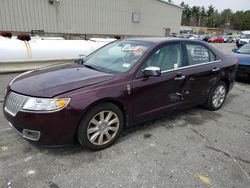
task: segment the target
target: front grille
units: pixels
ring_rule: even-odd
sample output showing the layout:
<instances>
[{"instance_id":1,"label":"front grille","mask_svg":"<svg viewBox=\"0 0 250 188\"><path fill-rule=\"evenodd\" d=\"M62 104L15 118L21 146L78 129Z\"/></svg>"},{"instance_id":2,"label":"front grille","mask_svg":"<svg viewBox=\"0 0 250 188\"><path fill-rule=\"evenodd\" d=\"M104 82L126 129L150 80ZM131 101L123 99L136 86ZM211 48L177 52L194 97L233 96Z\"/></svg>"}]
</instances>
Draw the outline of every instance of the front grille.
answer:
<instances>
[{"instance_id":1,"label":"front grille","mask_svg":"<svg viewBox=\"0 0 250 188\"><path fill-rule=\"evenodd\" d=\"M14 116L21 110L24 104L28 98L27 96L21 95L13 92L9 92L6 98L5 103L5 110L9 113Z\"/></svg>"}]
</instances>

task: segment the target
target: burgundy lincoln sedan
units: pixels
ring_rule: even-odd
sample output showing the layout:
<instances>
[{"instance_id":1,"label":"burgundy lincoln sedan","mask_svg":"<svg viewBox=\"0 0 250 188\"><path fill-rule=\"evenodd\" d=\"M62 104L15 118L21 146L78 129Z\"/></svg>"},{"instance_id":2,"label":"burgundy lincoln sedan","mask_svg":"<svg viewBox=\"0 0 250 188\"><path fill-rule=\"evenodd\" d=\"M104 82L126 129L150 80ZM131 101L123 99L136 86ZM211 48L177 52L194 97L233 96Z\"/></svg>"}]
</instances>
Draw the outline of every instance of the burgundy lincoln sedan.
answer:
<instances>
[{"instance_id":1,"label":"burgundy lincoln sedan","mask_svg":"<svg viewBox=\"0 0 250 188\"><path fill-rule=\"evenodd\" d=\"M137 39L129 39L116 41L105 46L83 59L79 60L78 63L72 63L26 72L13 79L7 87L4 105L4 114L10 125L17 133L26 139L44 146L55 145L67 145L76 138L85 147L92 150L104 149L114 143L124 128L161 116L177 109L181 109L201 104L210 110L217 110L223 105L227 94L233 86L237 67L237 61L230 57L223 54L208 44L201 42L184 39L152 38L141 38Z\"/></svg>"}]
</instances>

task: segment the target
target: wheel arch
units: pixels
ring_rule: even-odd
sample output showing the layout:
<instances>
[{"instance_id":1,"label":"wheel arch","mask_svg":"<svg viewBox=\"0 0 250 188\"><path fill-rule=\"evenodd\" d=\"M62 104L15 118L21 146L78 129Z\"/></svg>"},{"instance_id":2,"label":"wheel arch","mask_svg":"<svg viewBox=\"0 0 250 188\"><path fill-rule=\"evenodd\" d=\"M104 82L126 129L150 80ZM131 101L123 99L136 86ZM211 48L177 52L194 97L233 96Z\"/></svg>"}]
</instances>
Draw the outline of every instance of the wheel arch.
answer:
<instances>
[{"instance_id":1,"label":"wheel arch","mask_svg":"<svg viewBox=\"0 0 250 188\"><path fill-rule=\"evenodd\" d=\"M105 103L110 103L116 105L121 111L124 117L124 128L127 127L127 124L129 120L128 121L128 116L127 109L126 105L119 101L115 99L111 98L105 98L98 100L92 103L86 107L82 113L79 121L75 130L74 137L75 139L77 136L77 134L78 128L85 114L89 112L92 108L98 105Z\"/></svg>"},{"instance_id":2,"label":"wheel arch","mask_svg":"<svg viewBox=\"0 0 250 188\"><path fill-rule=\"evenodd\" d=\"M227 88L226 87L227 90L227 94L229 92L230 84L229 79L225 78L221 78L220 81L224 82L226 84Z\"/></svg>"},{"instance_id":3,"label":"wheel arch","mask_svg":"<svg viewBox=\"0 0 250 188\"><path fill-rule=\"evenodd\" d=\"M82 116L88 112L89 110L95 106L96 106L103 103L111 103L119 107L123 114L124 115L126 115L127 111L127 109L125 105L126 104L124 104L121 102L115 99L111 98L105 98L98 100L92 103L86 107L82 115Z\"/></svg>"}]
</instances>

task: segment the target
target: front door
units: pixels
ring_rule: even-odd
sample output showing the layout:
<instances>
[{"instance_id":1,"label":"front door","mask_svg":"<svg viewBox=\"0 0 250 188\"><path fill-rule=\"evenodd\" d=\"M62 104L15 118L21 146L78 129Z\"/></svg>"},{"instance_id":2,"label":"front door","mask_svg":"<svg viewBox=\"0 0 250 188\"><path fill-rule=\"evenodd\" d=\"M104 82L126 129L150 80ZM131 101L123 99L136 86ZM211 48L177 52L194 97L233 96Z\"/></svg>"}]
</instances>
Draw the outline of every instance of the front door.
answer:
<instances>
[{"instance_id":1,"label":"front door","mask_svg":"<svg viewBox=\"0 0 250 188\"><path fill-rule=\"evenodd\" d=\"M160 47L153 52L138 72L137 77L132 84L132 91L133 103L134 117L135 121L139 121L151 117L155 114L155 115L174 109L176 105L182 102L182 98L180 95L185 88L185 76L178 73L178 68L185 65L183 54L182 45L179 43L175 43L171 44L167 44ZM151 66L160 67L162 72L161 76L157 77L151 77L145 78L141 72L145 68Z\"/></svg>"}]
</instances>

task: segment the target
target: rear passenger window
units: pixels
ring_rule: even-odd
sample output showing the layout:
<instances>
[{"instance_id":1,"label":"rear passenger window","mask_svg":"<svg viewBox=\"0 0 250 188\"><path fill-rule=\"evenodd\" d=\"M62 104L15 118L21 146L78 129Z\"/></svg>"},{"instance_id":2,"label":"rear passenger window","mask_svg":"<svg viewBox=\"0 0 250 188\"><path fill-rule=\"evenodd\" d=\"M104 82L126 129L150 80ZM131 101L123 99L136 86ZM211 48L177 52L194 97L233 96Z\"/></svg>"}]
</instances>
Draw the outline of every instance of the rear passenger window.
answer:
<instances>
[{"instance_id":1,"label":"rear passenger window","mask_svg":"<svg viewBox=\"0 0 250 188\"><path fill-rule=\"evenodd\" d=\"M215 57L214 53L209 50L210 61L215 61L216 59L216 55Z\"/></svg>"},{"instance_id":2,"label":"rear passenger window","mask_svg":"<svg viewBox=\"0 0 250 188\"><path fill-rule=\"evenodd\" d=\"M215 55L207 48L201 45L195 44L186 44L186 47L188 55L189 65L194 65L208 62L213 61L217 60L216 59Z\"/></svg>"}]
</instances>

